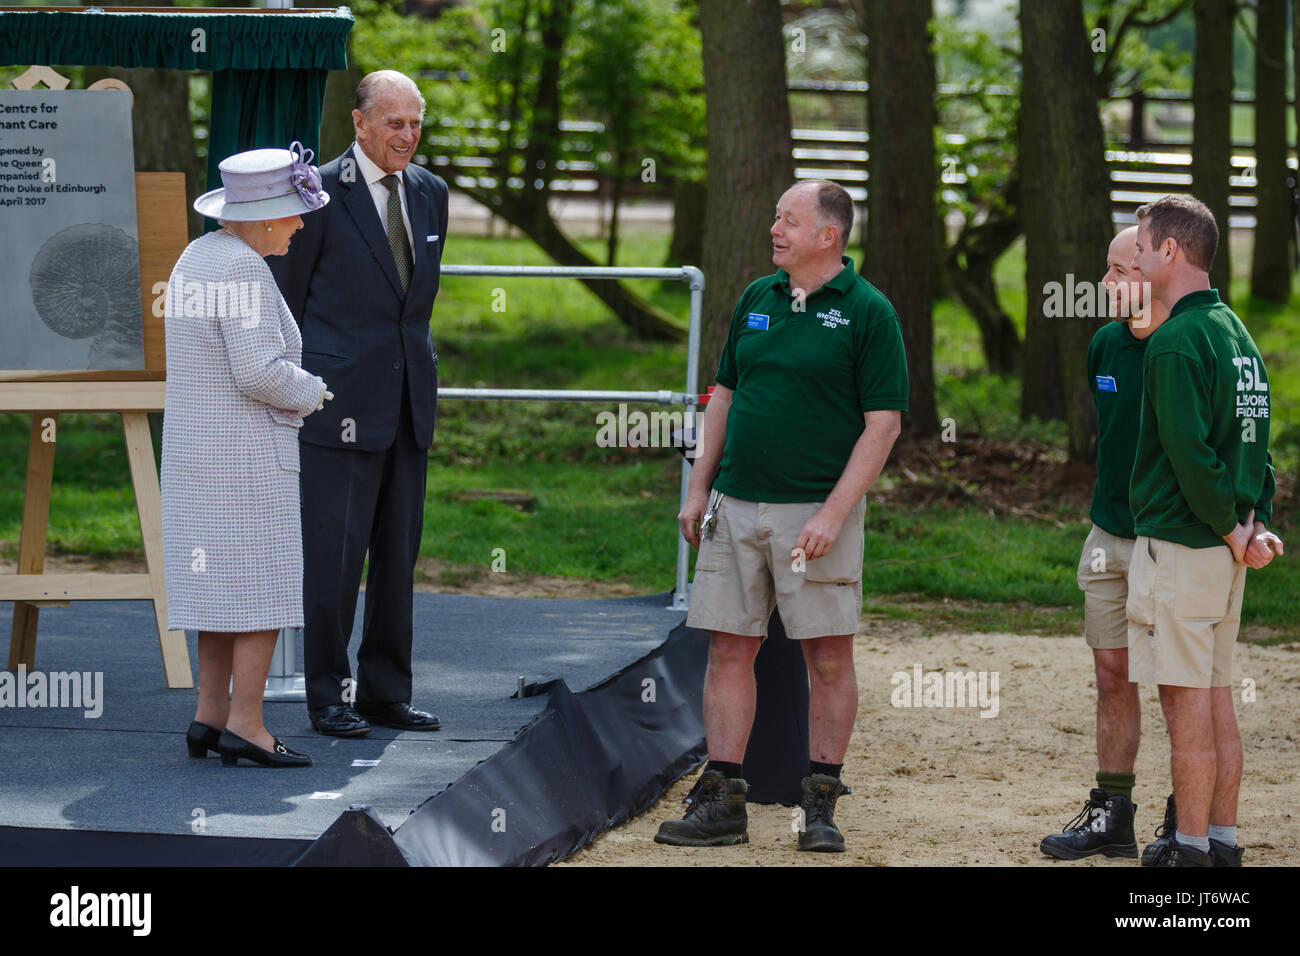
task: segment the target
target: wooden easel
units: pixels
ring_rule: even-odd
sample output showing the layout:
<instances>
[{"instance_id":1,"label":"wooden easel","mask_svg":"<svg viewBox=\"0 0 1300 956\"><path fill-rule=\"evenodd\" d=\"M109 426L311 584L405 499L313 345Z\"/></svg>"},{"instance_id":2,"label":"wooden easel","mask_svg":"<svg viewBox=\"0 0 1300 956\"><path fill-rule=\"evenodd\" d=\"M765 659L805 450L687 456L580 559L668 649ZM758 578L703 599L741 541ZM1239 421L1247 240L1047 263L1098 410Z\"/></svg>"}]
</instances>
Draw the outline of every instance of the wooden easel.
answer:
<instances>
[{"instance_id":1,"label":"wooden easel","mask_svg":"<svg viewBox=\"0 0 1300 956\"><path fill-rule=\"evenodd\" d=\"M167 281L173 267L187 243L185 178L182 173L139 173L135 175L145 363L142 371L34 372L0 372L0 411L32 414L17 575L0 575L0 601L14 601L8 668L34 668L39 608L67 606L70 600L151 600L168 688L193 688L193 679L184 631L168 631L161 533L161 494L147 414L165 409L165 347L161 322L153 316L154 283ZM147 568L145 574L91 573L45 574L44 561L56 441L44 440L56 428L59 415L66 412L115 412L121 415Z\"/></svg>"}]
</instances>

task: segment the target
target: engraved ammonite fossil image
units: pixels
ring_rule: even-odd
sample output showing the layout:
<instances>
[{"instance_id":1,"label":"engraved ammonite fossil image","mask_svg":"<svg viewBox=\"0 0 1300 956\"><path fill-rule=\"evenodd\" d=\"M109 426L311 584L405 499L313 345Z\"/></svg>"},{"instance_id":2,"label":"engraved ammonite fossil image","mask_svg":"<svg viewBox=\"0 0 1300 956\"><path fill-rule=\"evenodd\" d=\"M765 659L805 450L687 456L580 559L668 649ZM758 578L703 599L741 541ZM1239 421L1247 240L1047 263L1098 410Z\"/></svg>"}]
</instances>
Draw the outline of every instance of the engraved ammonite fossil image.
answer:
<instances>
[{"instance_id":1,"label":"engraved ammonite fossil image","mask_svg":"<svg viewBox=\"0 0 1300 956\"><path fill-rule=\"evenodd\" d=\"M44 324L61 337L79 339L94 336L88 368L103 369L140 367L142 361L141 301L136 240L118 228L98 223L85 223L69 227L48 238L34 257L29 274L33 303Z\"/></svg>"}]
</instances>

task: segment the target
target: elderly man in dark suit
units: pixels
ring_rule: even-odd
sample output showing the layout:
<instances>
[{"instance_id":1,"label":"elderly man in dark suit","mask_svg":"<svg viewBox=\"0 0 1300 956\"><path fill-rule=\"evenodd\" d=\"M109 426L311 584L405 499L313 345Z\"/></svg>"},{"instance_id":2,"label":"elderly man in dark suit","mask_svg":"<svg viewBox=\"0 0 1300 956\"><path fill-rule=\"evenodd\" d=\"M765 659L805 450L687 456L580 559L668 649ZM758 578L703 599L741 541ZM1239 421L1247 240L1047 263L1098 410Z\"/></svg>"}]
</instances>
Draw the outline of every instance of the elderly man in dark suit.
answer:
<instances>
[{"instance_id":1,"label":"elderly man in dark suit","mask_svg":"<svg viewBox=\"0 0 1300 956\"><path fill-rule=\"evenodd\" d=\"M428 450L434 433L438 362L428 322L438 287L448 213L448 188L442 179L410 163L420 138L425 104L413 80L387 69L365 76L357 88L353 115L357 142L320 170L324 188L334 200L300 232L287 255L268 260L289 307L303 329L303 367L327 381L337 398L326 413L310 416L301 431L306 689L311 723L322 734L348 737L368 734L373 723L406 730L439 730L439 718L411 707L413 573L421 539ZM362 569L369 551L363 631L353 684L348 653Z\"/></svg>"}]
</instances>

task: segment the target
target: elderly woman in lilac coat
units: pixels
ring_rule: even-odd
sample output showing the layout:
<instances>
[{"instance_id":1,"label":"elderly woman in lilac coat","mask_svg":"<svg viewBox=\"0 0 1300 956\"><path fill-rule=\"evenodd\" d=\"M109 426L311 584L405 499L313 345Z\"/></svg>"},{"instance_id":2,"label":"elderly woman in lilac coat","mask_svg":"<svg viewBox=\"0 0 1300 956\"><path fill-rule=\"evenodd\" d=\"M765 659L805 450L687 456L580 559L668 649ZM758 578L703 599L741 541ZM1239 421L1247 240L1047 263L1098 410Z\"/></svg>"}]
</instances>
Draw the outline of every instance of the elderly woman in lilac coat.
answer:
<instances>
[{"instance_id":1,"label":"elderly woman in lilac coat","mask_svg":"<svg viewBox=\"0 0 1300 956\"><path fill-rule=\"evenodd\" d=\"M224 765L235 766L241 758L269 767L308 766L311 758L288 748L264 727L261 699L279 629L303 626L301 525L297 431L303 418L332 397L322 379L301 369L301 336L263 257L284 254L304 215L329 202L308 153L296 142L291 149L260 149L234 155L220 164L224 187L201 196L193 205L201 214L218 220L222 228L193 241L180 256L169 281L165 313L167 383L161 476L164 556L169 628L198 630L199 700L186 742L192 758L218 752Z\"/></svg>"}]
</instances>

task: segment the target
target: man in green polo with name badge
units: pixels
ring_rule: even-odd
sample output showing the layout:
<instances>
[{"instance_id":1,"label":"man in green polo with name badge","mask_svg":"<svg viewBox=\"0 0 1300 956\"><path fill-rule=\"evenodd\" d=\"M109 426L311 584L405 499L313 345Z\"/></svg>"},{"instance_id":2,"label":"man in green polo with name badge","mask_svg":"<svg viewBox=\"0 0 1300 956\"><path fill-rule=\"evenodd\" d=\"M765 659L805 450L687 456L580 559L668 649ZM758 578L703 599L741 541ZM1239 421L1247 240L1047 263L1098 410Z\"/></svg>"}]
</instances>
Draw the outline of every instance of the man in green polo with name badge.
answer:
<instances>
[{"instance_id":1,"label":"man in green polo with name badge","mask_svg":"<svg viewBox=\"0 0 1300 956\"><path fill-rule=\"evenodd\" d=\"M1085 594L1085 639L1093 654L1097 690L1096 741L1098 764L1096 784L1079 815L1060 833L1049 835L1040 842L1041 852L1060 859L1075 860L1099 854L1109 857L1137 858L1132 795L1135 779L1134 770L1141 732L1138 686L1129 680L1127 602L1129 568L1135 536L1129 493L1141 409L1143 361L1152 324L1141 274L1131 266L1136 246L1137 226L1131 226L1118 233L1109 246L1104 282L1110 294L1112 320L1095 333L1087 353L1086 368L1098 415L1097 475L1089 515L1092 522L1078 565L1077 582Z\"/></svg>"},{"instance_id":2,"label":"man in green polo with name badge","mask_svg":"<svg viewBox=\"0 0 1300 956\"><path fill-rule=\"evenodd\" d=\"M1157 685L1170 736L1172 779L1177 812L1176 832L1145 848L1144 866L1240 866L1243 850L1236 842L1236 810L1242 770L1242 751L1231 686L1232 653L1238 633L1247 567L1261 568L1283 551L1282 540L1267 530L1275 481L1268 451L1271 396L1263 360L1247 329L1210 286L1208 274L1217 246L1218 230L1210 210L1191 196L1168 196L1138 209L1139 233L1133 264L1150 284L1152 297L1168 309L1167 318L1155 316L1144 363L1143 407L1129 495L1137 534L1130 571L1128 602L1130 679Z\"/></svg>"},{"instance_id":3,"label":"man in green polo with name badge","mask_svg":"<svg viewBox=\"0 0 1300 956\"><path fill-rule=\"evenodd\" d=\"M717 846L748 842L742 762L755 712L754 662L775 605L789 637L801 641L809 676L809 776L804 779L798 842L801 851L843 852L844 840L833 819L835 801L844 790L839 776L857 713L858 697L852 652L862 601L865 494L877 478L900 431L900 413L907 408L908 380L900 322L888 299L856 273L853 262L843 255L855 213L851 197L835 183L817 179L795 185L780 198L771 232L776 273L751 283L734 311L696 453L687 498L678 519L683 536L699 550L687 624L712 633L704 691L704 717L710 759L686 818L662 823L655 842L684 846Z\"/></svg>"}]
</instances>

